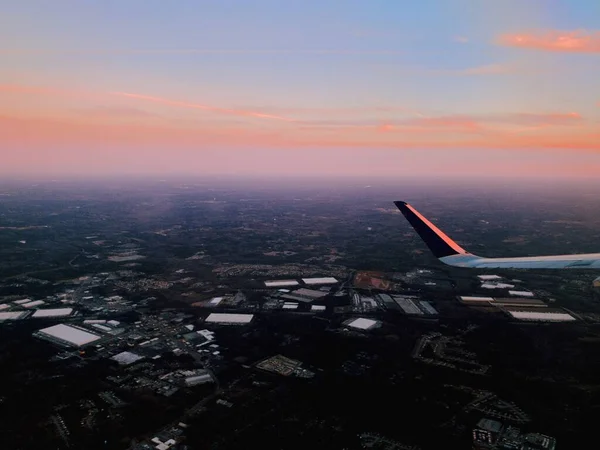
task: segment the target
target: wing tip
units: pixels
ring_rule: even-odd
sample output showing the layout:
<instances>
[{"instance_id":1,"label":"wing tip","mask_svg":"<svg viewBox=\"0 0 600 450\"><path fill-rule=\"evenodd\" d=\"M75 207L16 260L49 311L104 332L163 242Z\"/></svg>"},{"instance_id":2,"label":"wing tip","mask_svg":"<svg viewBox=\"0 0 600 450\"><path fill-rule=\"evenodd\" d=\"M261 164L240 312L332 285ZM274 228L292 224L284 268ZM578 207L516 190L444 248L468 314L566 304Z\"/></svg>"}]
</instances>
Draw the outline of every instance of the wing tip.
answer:
<instances>
[{"instance_id":1,"label":"wing tip","mask_svg":"<svg viewBox=\"0 0 600 450\"><path fill-rule=\"evenodd\" d=\"M394 201L394 203L402 213L432 252L436 258L468 253L438 228L405 201Z\"/></svg>"}]
</instances>

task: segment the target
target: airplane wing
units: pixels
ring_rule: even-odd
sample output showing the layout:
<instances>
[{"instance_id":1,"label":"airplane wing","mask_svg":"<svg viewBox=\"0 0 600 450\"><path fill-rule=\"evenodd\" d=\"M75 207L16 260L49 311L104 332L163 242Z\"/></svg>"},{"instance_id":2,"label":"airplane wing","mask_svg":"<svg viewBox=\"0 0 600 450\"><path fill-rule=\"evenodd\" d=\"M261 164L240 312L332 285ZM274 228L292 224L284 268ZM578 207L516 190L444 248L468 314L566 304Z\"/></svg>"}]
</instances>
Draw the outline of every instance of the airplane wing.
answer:
<instances>
[{"instance_id":1,"label":"airplane wing","mask_svg":"<svg viewBox=\"0 0 600 450\"><path fill-rule=\"evenodd\" d=\"M600 253L586 254L500 258L493 258L481 257L470 253L461 247L408 203L396 200L395 204L432 252L441 262L452 266L483 269L496 268L519 269L595 269L600 270Z\"/></svg>"}]
</instances>

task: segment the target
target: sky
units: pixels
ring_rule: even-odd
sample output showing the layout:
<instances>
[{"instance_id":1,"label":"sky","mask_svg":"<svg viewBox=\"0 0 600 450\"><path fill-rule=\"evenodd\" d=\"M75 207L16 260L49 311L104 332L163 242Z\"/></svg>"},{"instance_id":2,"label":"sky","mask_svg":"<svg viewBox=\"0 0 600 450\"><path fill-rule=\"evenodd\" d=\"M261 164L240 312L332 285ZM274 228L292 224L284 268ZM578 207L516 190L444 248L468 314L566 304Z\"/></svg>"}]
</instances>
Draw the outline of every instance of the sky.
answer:
<instances>
[{"instance_id":1,"label":"sky","mask_svg":"<svg viewBox=\"0 0 600 450\"><path fill-rule=\"evenodd\" d=\"M586 177L600 175L600 2L596 0L368 0L216 0L124 0L26 0L20 1L0 0L0 175L207 174L281 175L458 176Z\"/></svg>"}]
</instances>

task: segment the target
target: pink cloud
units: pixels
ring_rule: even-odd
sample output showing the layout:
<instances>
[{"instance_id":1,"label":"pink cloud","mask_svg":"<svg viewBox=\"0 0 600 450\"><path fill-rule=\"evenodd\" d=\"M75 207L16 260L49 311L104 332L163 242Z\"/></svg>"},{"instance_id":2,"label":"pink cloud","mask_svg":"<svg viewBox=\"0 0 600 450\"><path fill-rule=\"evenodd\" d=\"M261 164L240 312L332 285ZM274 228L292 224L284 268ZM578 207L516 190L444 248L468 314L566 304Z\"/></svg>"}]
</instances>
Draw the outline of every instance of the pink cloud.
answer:
<instances>
[{"instance_id":1,"label":"pink cloud","mask_svg":"<svg viewBox=\"0 0 600 450\"><path fill-rule=\"evenodd\" d=\"M552 129L533 134L519 135L499 130L492 130L465 118L435 118L420 122L418 126L399 128L392 124L381 124L377 127L339 128L331 130L308 130L297 127L287 127L274 131L233 126L217 129L211 126L185 128L163 125L86 123L65 120L19 119L0 116L0 151L11 148L11 154L18 155L21 150L26 154L29 150L46 151L53 148L78 150L95 148L107 150L125 148L142 159L147 148L187 151L193 152L218 148L271 148L283 151L290 149L348 148L430 149L434 148L517 149L563 149L600 151L600 133L590 128L582 129L575 132ZM47 154L47 158L52 158L52 154Z\"/></svg>"},{"instance_id":2,"label":"pink cloud","mask_svg":"<svg viewBox=\"0 0 600 450\"><path fill-rule=\"evenodd\" d=\"M15 94L48 95L63 97L88 98L101 98L105 100L117 97L126 98L156 103L169 106L192 109L199 109L210 112L229 115L251 117L270 120L293 122L293 119L277 115L263 113L259 111L226 108L222 107L181 101L152 96L133 93L121 92L114 92L106 93L78 90L11 84L0 85L0 92L6 92L10 94Z\"/></svg>"},{"instance_id":3,"label":"pink cloud","mask_svg":"<svg viewBox=\"0 0 600 450\"><path fill-rule=\"evenodd\" d=\"M171 100L163 98L145 95L122 92L114 92L110 94L157 103L164 105L203 110L217 113L260 118L292 122L295 120L280 116L253 111L234 109L225 108L181 101Z\"/></svg>"},{"instance_id":4,"label":"pink cloud","mask_svg":"<svg viewBox=\"0 0 600 450\"><path fill-rule=\"evenodd\" d=\"M590 32L583 30L568 31L552 30L542 33L519 33L503 34L497 38L497 43L504 46L516 47L546 51L557 52L588 53L600 53L600 31Z\"/></svg>"},{"instance_id":5,"label":"pink cloud","mask_svg":"<svg viewBox=\"0 0 600 450\"><path fill-rule=\"evenodd\" d=\"M84 117L103 119L126 118L137 118L141 119L146 118L154 118L159 117L155 114L138 108L129 107L103 106L88 108L81 108L74 111L77 114Z\"/></svg>"}]
</instances>

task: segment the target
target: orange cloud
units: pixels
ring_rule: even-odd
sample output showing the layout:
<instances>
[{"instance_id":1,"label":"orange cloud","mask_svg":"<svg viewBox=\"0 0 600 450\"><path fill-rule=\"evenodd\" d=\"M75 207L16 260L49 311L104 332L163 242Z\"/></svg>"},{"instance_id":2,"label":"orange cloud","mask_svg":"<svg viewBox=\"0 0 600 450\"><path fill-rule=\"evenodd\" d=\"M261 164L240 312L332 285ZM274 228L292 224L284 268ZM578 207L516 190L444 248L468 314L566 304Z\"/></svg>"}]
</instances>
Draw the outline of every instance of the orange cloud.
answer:
<instances>
[{"instance_id":1,"label":"orange cloud","mask_svg":"<svg viewBox=\"0 0 600 450\"><path fill-rule=\"evenodd\" d=\"M502 35L497 38L497 43L506 46L556 52L591 53L600 53L600 31L592 32L588 32L584 30L566 31L553 30L542 33L532 33L506 34Z\"/></svg>"}]
</instances>

